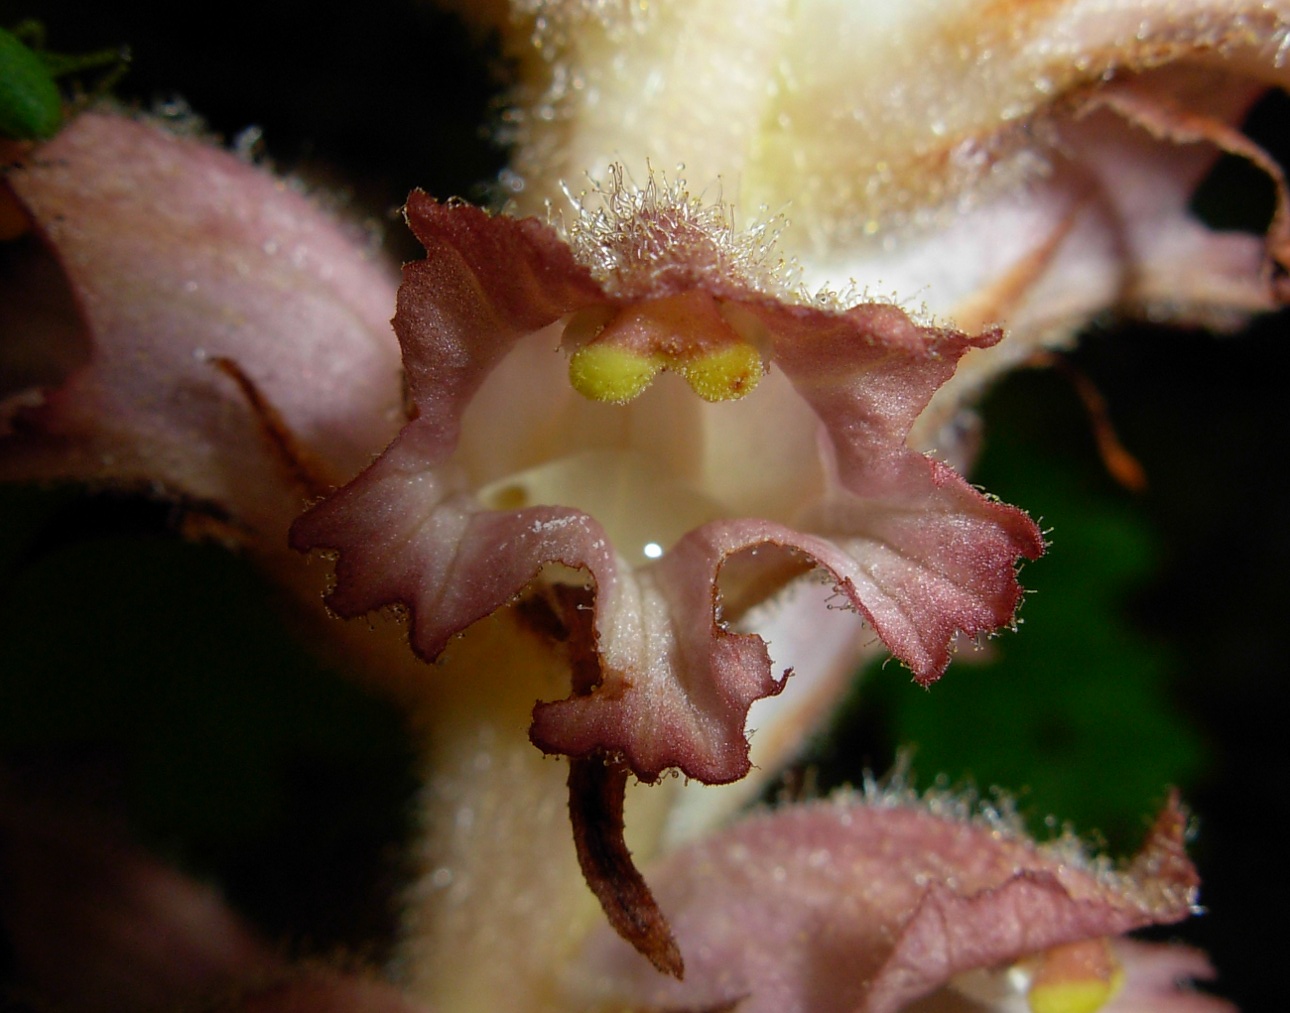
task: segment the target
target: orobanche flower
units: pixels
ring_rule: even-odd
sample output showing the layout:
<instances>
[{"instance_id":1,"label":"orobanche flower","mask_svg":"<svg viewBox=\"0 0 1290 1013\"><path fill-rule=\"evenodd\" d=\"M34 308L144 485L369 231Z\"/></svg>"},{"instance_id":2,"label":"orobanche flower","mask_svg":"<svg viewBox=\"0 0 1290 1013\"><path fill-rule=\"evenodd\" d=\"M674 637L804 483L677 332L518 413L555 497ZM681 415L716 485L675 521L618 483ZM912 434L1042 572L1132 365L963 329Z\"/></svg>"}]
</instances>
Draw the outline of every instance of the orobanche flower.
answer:
<instances>
[{"instance_id":1,"label":"orobanche flower","mask_svg":"<svg viewBox=\"0 0 1290 1013\"><path fill-rule=\"evenodd\" d=\"M1020 834L1010 814L989 809L972 819L963 801L933 795L921 800L902 788L868 786L863 798L847 795L761 814L672 853L651 871L662 905L671 913L683 951L692 956L684 982L656 975L607 929L591 935L584 956L590 968L571 980L590 1008L709 1009L831 1011L1030 1009L1032 1013L1161 1008L1170 986L1146 970L1152 958L1173 961L1172 977L1207 973L1196 955L1107 938L1151 921L1183 917L1194 897L1195 873L1181 853L1184 817L1173 803L1161 813L1144 849L1120 870L1089 859L1072 840L1037 847ZM1194 995L1174 1009L1221 1010L1224 1004Z\"/></svg>"},{"instance_id":2,"label":"orobanche flower","mask_svg":"<svg viewBox=\"0 0 1290 1013\"><path fill-rule=\"evenodd\" d=\"M967 483L973 398L992 378L1111 308L1222 326L1280 302L1286 225L1281 170L1232 126L1268 84L1284 82L1282 4L1183 3L537 2L462 4L468 18L498 32L518 78L503 124L515 151L503 214L413 192L404 216L427 253L404 269L399 289L353 238L268 174L203 144L118 115L83 113L46 144L9 146L0 224L13 244L15 351L4 360L0 475L138 485L200 505L298 593L360 677L400 694L423 741L422 830L394 974L405 992L291 970L246 941L211 980L246 982L243 1008L273 1010L304 1002L376 1009L653 1010L1220 1010L1224 1004L1176 987L1209 971L1198 954L1118 939L1129 929L1186 918L1197 900L1181 808L1170 802L1137 858L1116 869L1063 841L1035 845L1005 815L893 787L732 820L732 812L787 760L835 701L862 655L885 649L926 685L942 675L956 646L1012 624L1022 595L1015 567L1045 549L1034 522ZM1212 233L1188 214L1189 197L1219 150L1247 157L1273 176L1279 204L1267 238ZM344 618L390 609L404 616L415 659L397 637L321 616L316 549L335 558L327 605ZM195 895L176 885L170 910L119 911L120 938L146 939ZM400 418L396 350L383 319L392 305L407 395ZM80 924L58 937L95 940Z\"/></svg>"},{"instance_id":3,"label":"orobanche flower","mask_svg":"<svg viewBox=\"0 0 1290 1013\"><path fill-rule=\"evenodd\" d=\"M566 639L579 680L569 701L537 710L534 738L551 752L620 754L639 777L652 780L669 767L714 784L739 778L749 770L742 728L750 700L780 691L763 644L736 625L767 593L815 566L924 683L942 674L954 633L981 634L1009 622L1019 599L1013 561L1042 551L1040 533L1019 511L987 499L947 467L905 446L912 421L968 348L998 340L917 325L895 307L867 303L844 312L779 300L752 285L733 251L694 223L693 207L651 188L599 250L616 245L613 268L599 273L579 262L550 227L411 196L406 213L429 256L407 268L396 317L416 416L384 456L350 487L315 507L292 528L296 546L340 549L332 608L351 616L397 602L410 607L413 644L427 659L439 656L451 636L520 595L549 563L562 568L531 608Z\"/></svg>"}]
</instances>

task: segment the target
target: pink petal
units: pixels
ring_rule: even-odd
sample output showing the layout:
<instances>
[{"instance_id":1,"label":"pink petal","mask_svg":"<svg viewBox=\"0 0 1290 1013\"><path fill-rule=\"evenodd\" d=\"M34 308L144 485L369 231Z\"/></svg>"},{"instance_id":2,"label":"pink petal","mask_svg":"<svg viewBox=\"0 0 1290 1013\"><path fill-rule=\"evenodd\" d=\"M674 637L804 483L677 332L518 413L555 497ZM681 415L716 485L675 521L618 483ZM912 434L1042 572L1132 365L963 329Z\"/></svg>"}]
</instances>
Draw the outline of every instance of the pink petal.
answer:
<instances>
[{"instance_id":1,"label":"pink petal","mask_svg":"<svg viewBox=\"0 0 1290 1013\"><path fill-rule=\"evenodd\" d=\"M939 810L905 800L877 798L797 806L749 819L718 835L675 852L648 871L660 906L668 916L687 965L685 982L664 979L608 930L600 930L587 944L584 963L569 978L578 1000L646 1009L708 1009L743 997L740 1012L884 1013L901 1009L974 970L991 971L1064 943L1115 935L1146 925L1178 921L1192 913L1197 877L1181 851L1185 816L1174 805L1164 811L1144 849L1133 862L1115 871L1066 847L1034 845L1004 823L962 819L947 802ZM1153 995L1170 990L1173 977L1203 975L1205 968L1181 951L1152 951L1134 967L1142 951L1131 947L1123 958L1128 978L1124 995Z\"/></svg>"},{"instance_id":2,"label":"pink petal","mask_svg":"<svg viewBox=\"0 0 1290 1013\"><path fill-rule=\"evenodd\" d=\"M599 749L624 755L636 774L648 782L670 766L707 783L723 783L745 776L749 764L744 725L752 701L781 692L785 681L774 677L764 642L754 634L732 632L721 623L718 583L725 560L742 553L761 552L769 559L787 548L819 563L879 633L902 661L923 661L930 653L918 654L926 641L934 641L937 662L943 670L955 621L973 633L1008 621L1019 595L1011 570L1018 546L998 524L973 524L969 517L952 516L941 527L934 507L923 522L894 509L891 522L880 505L875 510L873 547L841 548L833 541L761 521L712 522L684 537L659 563L628 576L618 572L616 583L633 585L630 596L596 600L602 680L595 692L536 706L531 736L536 744L550 752L584 755ZM1007 568L994 624L987 625L991 607L981 588L958 584L975 561L995 562L993 536ZM921 550L938 564L919 567ZM890 541L880 537L885 524L892 533ZM964 561L955 557L961 542Z\"/></svg>"},{"instance_id":3,"label":"pink petal","mask_svg":"<svg viewBox=\"0 0 1290 1013\"><path fill-rule=\"evenodd\" d=\"M30 377L39 407L20 409L12 421L17 433L0 443L0 477L23 479L74 479L133 485L216 505L242 527L268 535L273 546L306 494L286 457L304 453L322 481L340 481L368 462L401 420L398 355L387 323L395 289L385 269L370 256L366 246L284 182L210 145L120 116L87 113L5 171L4 187L29 218L64 286L49 283L47 297L61 312L62 325L34 312L13 323L24 347L73 342L61 366ZM12 392L15 380L0 376L0 392ZM65 323L69 317L83 323L82 333Z\"/></svg>"}]
</instances>

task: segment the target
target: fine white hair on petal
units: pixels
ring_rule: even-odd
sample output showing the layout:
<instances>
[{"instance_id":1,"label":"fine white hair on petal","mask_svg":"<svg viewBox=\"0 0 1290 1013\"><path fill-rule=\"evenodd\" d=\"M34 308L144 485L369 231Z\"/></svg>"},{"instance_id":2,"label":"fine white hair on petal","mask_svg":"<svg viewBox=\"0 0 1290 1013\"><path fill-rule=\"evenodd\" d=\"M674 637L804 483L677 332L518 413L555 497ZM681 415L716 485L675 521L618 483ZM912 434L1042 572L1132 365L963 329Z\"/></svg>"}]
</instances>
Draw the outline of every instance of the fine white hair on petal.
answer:
<instances>
[{"instance_id":1,"label":"fine white hair on petal","mask_svg":"<svg viewBox=\"0 0 1290 1013\"><path fill-rule=\"evenodd\" d=\"M684 177L672 178L648 165L644 184L637 183L622 164L610 165L607 180L589 179L589 187L576 193L563 181L560 186L573 213L568 220L557 206L548 201L548 220L570 247L575 257L612 291L631 290L673 270L706 271L780 298L792 298L800 287L800 267L778 255L775 242L788 223L781 213L739 225L737 207L723 199L718 179L715 198L691 192Z\"/></svg>"}]
</instances>

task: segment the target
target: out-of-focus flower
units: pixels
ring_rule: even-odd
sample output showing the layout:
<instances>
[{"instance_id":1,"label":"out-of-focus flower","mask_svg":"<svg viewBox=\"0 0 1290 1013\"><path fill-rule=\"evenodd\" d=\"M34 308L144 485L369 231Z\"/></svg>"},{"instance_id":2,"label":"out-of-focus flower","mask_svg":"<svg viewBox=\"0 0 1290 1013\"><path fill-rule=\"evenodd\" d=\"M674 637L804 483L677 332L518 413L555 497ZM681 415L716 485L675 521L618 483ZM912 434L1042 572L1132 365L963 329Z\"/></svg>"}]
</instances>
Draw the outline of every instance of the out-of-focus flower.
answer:
<instances>
[{"instance_id":1,"label":"out-of-focus flower","mask_svg":"<svg viewBox=\"0 0 1290 1013\"><path fill-rule=\"evenodd\" d=\"M474 22L497 29L519 72L506 125L517 147L507 179L518 211L537 214L619 165L642 186L654 169L683 170L694 191L722 197L745 225L779 214L778 255L798 262L806 285L888 292L968 332L1003 323L1008 334L999 346L972 352L917 426L915 440L924 446L948 439L943 427L966 398L1040 346L1068 342L1089 318L1110 307L1163 319L1222 325L1281 302L1270 261L1287 255L1286 220L1279 209L1266 246L1258 237L1211 232L1193 217L1187 203L1219 148L1254 158L1281 179L1274 166L1232 127L1265 87L1286 83L1287 5L1206 0L1082 0L1020 5L974 0L814 0L806 3L550 2L458 4Z\"/></svg>"},{"instance_id":2,"label":"out-of-focus flower","mask_svg":"<svg viewBox=\"0 0 1290 1013\"><path fill-rule=\"evenodd\" d=\"M1277 5L1184 3L925 4L529 3L473 6L475 19L501 28L520 75L512 114L514 215L411 196L406 215L428 255L406 269L396 317L413 416L376 461L294 523L292 545L338 551L331 607L347 616L403 605L423 667L386 638L336 631L364 675L404 693L426 738L422 880L413 888L398 968L410 996L434 1009L1011 1009L1216 1008L1173 987L1206 969L1196 956L1106 940L1138 926L1183 918L1194 905L1195 875L1181 853L1183 817L1170 806L1137 861L1116 873L1064 848L1027 843L1012 829L888 796L789 809L715 831L743 795L633 789L672 770L718 785L781 763L840 692L842 677L872 638L853 616L829 624L831 603L859 612L875 636L925 683L945 669L956 634L979 635L1010 622L1019 598L1013 564L1043 549L1030 519L974 490L947 464L971 457L963 411L987 380L1110 307L1219 324L1278 302L1285 241L1280 171L1230 126L1268 82L1280 82L1285 13ZM141 485L206 506L297 590L311 591L320 568L281 552L298 504L350 479L390 438L399 421L395 351L382 324L393 298L389 278L305 200L232 157L128 119L86 114L40 148L11 148L0 217L11 239L8 314L19 337L4 368L3 476ZM1246 155L1274 175L1280 203L1267 240L1213 234L1188 217L1186 200L1218 149ZM579 876L591 887L626 948L605 927ZM569 775L531 746L570 756ZM779 711L748 711L788 687ZM319 999L339 978L302 985Z\"/></svg>"},{"instance_id":3,"label":"out-of-focus flower","mask_svg":"<svg viewBox=\"0 0 1290 1013\"><path fill-rule=\"evenodd\" d=\"M145 490L208 508L229 524L226 530L264 554L280 553L282 533L315 479L293 470L292 459L303 455L321 481L339 481L355 472L401 421L398 350L387 328L395 287L388 267L377 260L356 227L345 229L282 181L201 141L116 115L88 113L39 148L10 152L0 215L9 225L5 251L4 343L0 389L5 477L32 480L68 479Z\"/></svg>"}]
</instances>

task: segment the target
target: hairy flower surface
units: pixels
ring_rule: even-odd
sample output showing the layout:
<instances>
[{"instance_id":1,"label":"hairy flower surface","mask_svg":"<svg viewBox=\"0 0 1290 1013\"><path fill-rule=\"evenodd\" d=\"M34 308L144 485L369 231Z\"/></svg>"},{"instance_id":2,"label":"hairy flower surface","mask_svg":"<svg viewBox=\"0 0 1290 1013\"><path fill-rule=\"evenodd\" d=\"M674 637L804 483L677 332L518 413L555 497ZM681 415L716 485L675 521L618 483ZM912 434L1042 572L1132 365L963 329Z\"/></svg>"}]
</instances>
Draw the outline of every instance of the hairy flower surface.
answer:
<instances>
[{"instance_id":1,"label":"hairy flower surface","mask_svg":"<svg viewBox=\"0 0 1290 1013\"><path fill-rule=\"evenodd\" d=\"M568 646L574 674L571 697L536 710L533 740L551 753L622 755L639 778L654 780L668 767L712 784L735 780L749 770L743 724L751 701L781 689L762 640L731 627L770 590L814 564L924 683L941 675L956 631L976 636L1010 622L1019 598L1013 561L1042 551L1039 531L1020 512L985 498L944 465L907 449L904 438L913 420L968 347L995 341L917 325L895 307L870 304L839 312L775 300L724 267L708 233L679 230L673 217L653 206L632 225L656 227L666 256L630 255L599 279L541 222L497 217L414 194L406 212L428 255L406 269L395 326L403 345L416 417L372 469L293 525L294 545L340 550L332 609L353 616L396 602L410 608L414 645L425 658L437 658L452 636L522 593L551 564L582 573L552 580L539 605ZM609 349L634 359L709 362L729 349L748 351L769 374L737 402L709 402L667 376L628 406L585 399L564 377L583 353ZM556 324L576 346L566 366Z\"/></svg>"},{"instance_id":2,"label":"hairy flower surface","mask_svg":"<svg viewBox=\"0 0 1290 1013\"><path fill-rule=\"evenodd\" d=\"M515 2L468 6L467 16L497 28L520 71L504 126L518 147L506 180L517 208L532 214L620 165L637 181L681 165L693 187L717 191L745 222L780 215L779 255L797 262L808 286L892 293L971 333L993 323L1007 326L1004 342L969 355L914 432L920 446L946 442L945 427L966 398L1043 346L1068 342L1092 316L1110 307L1163 319L1223 325L1282 301L1269 264L1287 255L1284 213L1279 211L1266 245L1255 236L1211 232L1191 215L1189 199L1219 149L1236 152L1279 174L1274 165L1232 127L1266 86L1287 81L1284 56L1290 5L1224 0L1056 0L1040 3L1000 3L993 0L858 0L659 2Z\"/></svg>"}]
</instances>

